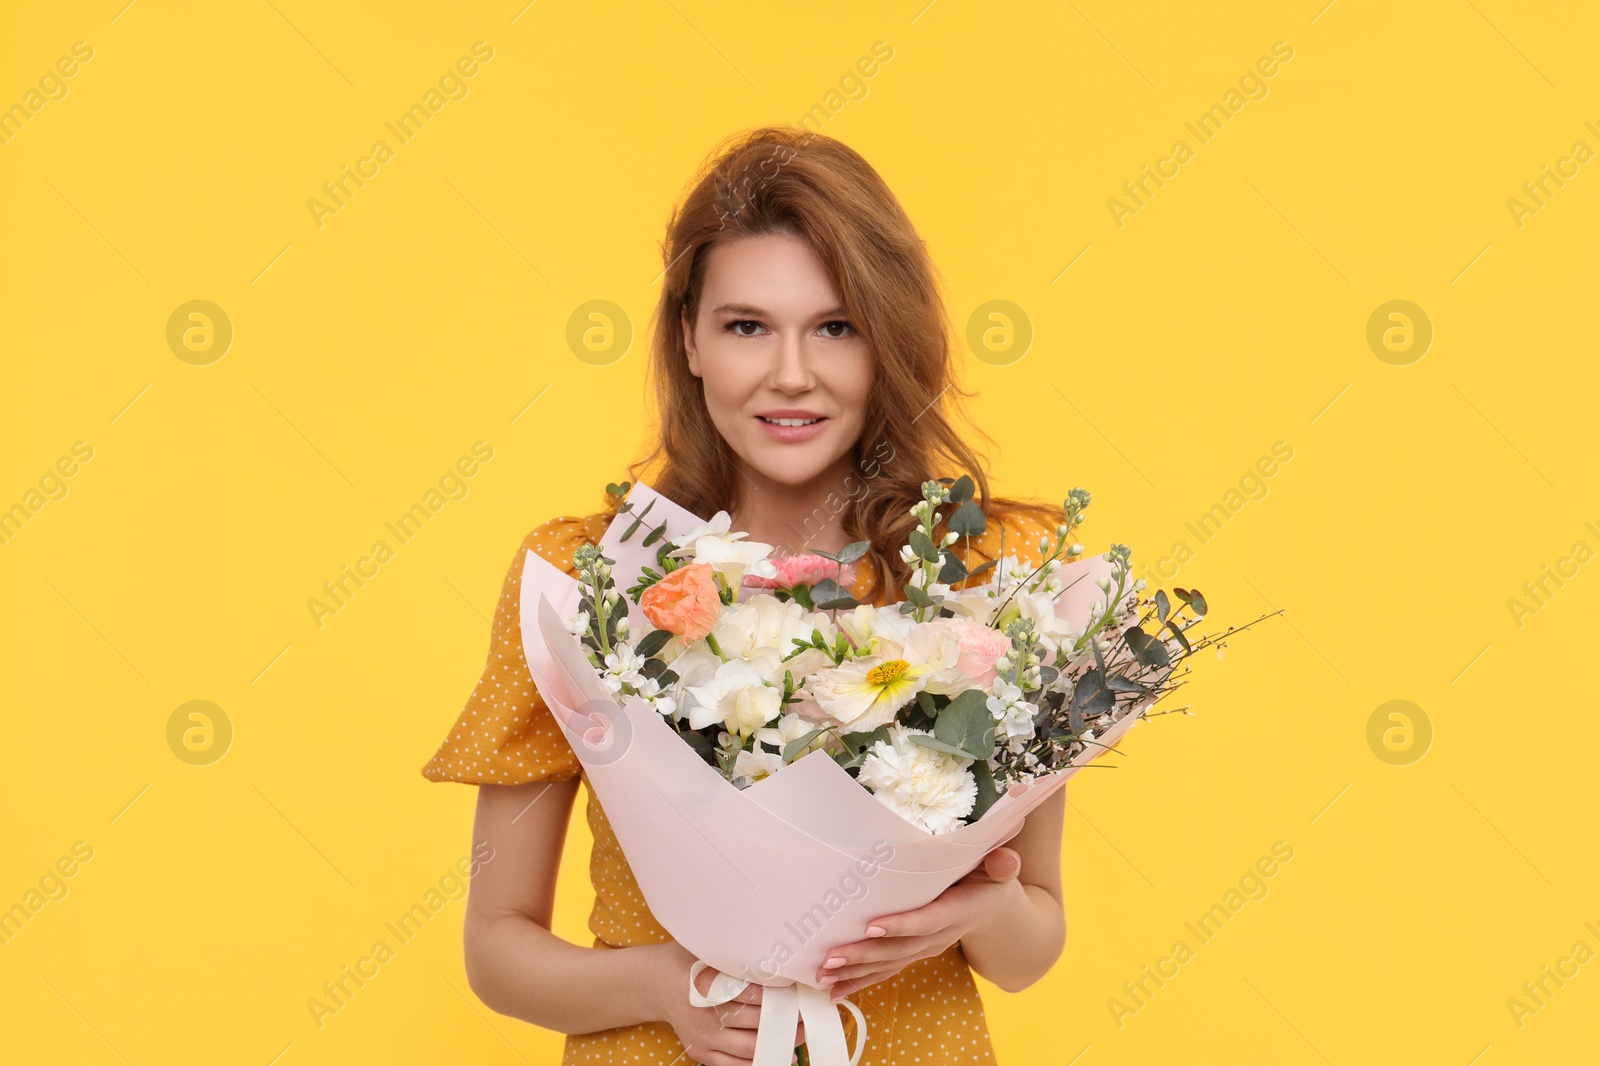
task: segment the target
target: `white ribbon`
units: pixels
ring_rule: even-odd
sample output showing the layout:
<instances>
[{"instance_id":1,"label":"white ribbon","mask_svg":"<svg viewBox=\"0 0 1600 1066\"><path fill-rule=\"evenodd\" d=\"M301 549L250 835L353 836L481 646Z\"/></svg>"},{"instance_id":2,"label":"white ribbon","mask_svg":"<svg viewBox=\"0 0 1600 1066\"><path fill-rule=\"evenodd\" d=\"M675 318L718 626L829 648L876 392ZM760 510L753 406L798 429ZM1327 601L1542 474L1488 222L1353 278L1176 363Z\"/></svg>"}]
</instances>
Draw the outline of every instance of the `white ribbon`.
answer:
<instances>
[{"instance_id":1,"label":"white ribbon","mask_svg":"<svg viewBox=\"0 0 1600 1066\"><path fill-rule=\"evenodd\" d=\"M867 1027L861 1010L847 998L833 1000L826 989L803 984L784 986L763 986L753 1066L789 1066L793 1059L798 1022L803 1018L806 1028L806 1045L811 1066L856 1066L864 1048ZM720 971L712 983L707 996L699 993L694 980L708 964L697 960L690 966L689 997L692 1006L710 1007L729 1002L749 986L749 982ZM856 1039L854 1051L848 1054L838 1006L845 1006L856 1020Z\"/></svg>"}]
</instances>

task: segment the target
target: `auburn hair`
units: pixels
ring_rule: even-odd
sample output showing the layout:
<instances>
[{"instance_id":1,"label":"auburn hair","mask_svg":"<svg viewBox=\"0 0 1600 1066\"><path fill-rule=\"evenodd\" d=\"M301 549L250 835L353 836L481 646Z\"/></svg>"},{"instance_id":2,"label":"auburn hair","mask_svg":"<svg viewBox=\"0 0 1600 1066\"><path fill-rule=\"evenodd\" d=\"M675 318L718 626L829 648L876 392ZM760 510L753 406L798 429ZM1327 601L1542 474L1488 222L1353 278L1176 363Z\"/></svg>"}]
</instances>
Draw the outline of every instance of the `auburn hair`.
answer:
<instances>
[{"instance_id":1,"label":"auburn hair","mask_svg":"<svg viewBox=\"0 0 1600 1066\"><path fill-rule=\"evenodd\" d=\"M899 591L912 572L898 553L917 521L909 510L921 501L923 481L969 474L975 485L973 499L993 524L1020 510L1057 524L1064 521L1063 508L1037 499L991 496L987 472L957 422L993 446L994 440L967 417L962 401L973 395L955 383L953 336L931 258L905 211L879 174L859 153L834 138L785 125L735 133L709 155L670 215L661 251L664 268L660 298L653 312L647 372L656 401L657 422L646 452L627 469L670 499L704 518L734 507L741 480L733 458L709 416L700 379L690 373L680 315L696 321L708 254L722 242L780 232L806 240L822 261L849 317L874 357L874 379L862 436L852 452L861 488L848 494L841 483L840 510L823 521L838 521L850 541L867 540L878 589ZM941 508L940 530L955 507Z\"/></svg>"}]
</instances>

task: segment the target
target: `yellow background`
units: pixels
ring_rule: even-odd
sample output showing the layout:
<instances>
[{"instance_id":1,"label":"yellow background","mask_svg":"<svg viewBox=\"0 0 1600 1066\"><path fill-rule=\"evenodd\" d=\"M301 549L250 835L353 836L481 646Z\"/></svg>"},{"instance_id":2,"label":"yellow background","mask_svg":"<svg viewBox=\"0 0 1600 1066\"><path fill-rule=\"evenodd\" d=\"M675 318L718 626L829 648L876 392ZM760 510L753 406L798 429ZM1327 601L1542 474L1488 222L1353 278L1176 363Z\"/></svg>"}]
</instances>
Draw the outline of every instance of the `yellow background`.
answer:
<instances>
[{"instance_id":1,"label":"yellow background","mask_svg":"<svg viewBox=\"0 0 1600 1066\"><path fill-rule=\"evenodd\" d=\"M667 210L705 151L736 128L801 119L881 39L894 54L823 126L877 165L931 245L959 332L985 301L1011 300L1035 332L1023 359L965 360L1004 488L1058 499L1079 483L1094 492L1085 547L1125 541L1149 565L1183 539L1196 551L1166 582L1203 588L1216 627L1284 611L1204 661L1168 715L1136 728L1117 767L1074 780L1064 843L1069 946L1050 976L1019 996L984 988L1001 1062L1552 1063L1592 1058L1600 1013L1600 962L1590 962L1519 1028L1505 1002L1600 925L1592 649L1600 564L1587 563L1519 626L1507 602L1581 542L1600 549L1592 321L1600 164L1589 163L1520 228L1506 202L1600 127L1595 15L1569 3L1136 4L835 4L770 11L706 0L369 5L109 1L8 6L0 30L0 103L15 103L79 39L95 54L1 151L1 507L19 502L80 439L95 453L0 551L6 765L0 906L10 907L81 839L95 854L0 952L1 1058L21 1062L556 1062L561 1038L484 1009L466 989L455 901L319 1030L305 1004L468 853L473 789L429 785L418 774L479 675L500 580L523 533L549 516L585 512L638 446L644 342ZM306 205L479 39L495 50L467 87L319 229ZM494 459L320 629L305 605L481 439ZM580 361L564 339L572 310L600 298L626 309L634 346L609 366ZM190 699L218 704L235 732L224 759L195 767L168 749L168 719ZM1435 337L1421 360L1392 366L1367 347L1368 317L1396 298L1424 308ZM192 366L167 347L168 317L197 298L224 308L235 337L221 360ZM1393 766L1367 745L1368 718L1396 698L1420 706L1435 734L1421 760ZM1208 945L1185 930L1281 839L1295 854ZM1295 52L1208 145L1185 130L1281 39ZM1120 1028L1106 1003L1182 937L1197 954ZM1195 156L1119 229L1106 202L1183 138ZM579 808L561 881L558 931L585 944L587 847ZM1203 546L1185 525L1221 503L1278 440L1294 452Z\"/></svg>"}]
</instances>

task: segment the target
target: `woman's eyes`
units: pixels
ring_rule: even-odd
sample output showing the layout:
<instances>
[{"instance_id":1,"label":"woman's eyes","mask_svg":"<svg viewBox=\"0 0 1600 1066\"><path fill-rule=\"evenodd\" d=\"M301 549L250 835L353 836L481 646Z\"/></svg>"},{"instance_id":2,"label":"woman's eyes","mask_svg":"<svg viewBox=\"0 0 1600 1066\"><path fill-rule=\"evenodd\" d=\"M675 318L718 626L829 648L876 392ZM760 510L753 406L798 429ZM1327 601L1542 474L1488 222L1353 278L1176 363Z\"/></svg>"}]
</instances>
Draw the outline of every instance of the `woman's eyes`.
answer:
<instances>
[{"instance_id":1,"label":"woman's eyes","mask_svg":"<svg viewBox=\"0 0 1600 1066\"><path fill-rule=\"evenodd\" d=\"M736 320L728 323L724 328L735 335L742 337L755 337L764 328L761 323L755 320ZM834 320L822 324L819 328L828 339L843 339L856 332L851 324L843 320ZM751 331L746 331L745 327L751 327Z\"/></svg>"}]
</instances>

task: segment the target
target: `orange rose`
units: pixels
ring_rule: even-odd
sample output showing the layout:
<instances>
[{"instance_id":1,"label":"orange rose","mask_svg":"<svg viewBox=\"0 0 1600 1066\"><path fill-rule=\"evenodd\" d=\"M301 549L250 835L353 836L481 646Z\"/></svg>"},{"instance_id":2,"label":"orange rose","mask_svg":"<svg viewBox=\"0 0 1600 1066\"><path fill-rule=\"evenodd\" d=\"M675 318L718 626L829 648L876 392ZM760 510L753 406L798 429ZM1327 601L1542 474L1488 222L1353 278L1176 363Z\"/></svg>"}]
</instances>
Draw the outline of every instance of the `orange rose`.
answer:
<instances>
[{"instance_id":1,"label":"orange rose","mask_svg":"<svg viewBox=\"0 0 1600 1066\"><path fill-rule=\"evenodd\" d=\"M722 603L711 564L689 564L673 571L644 591L639 605L654 626L681 636L685 645L708 634L713 628L720 614Z\"/></svg>"}]
</instances>

